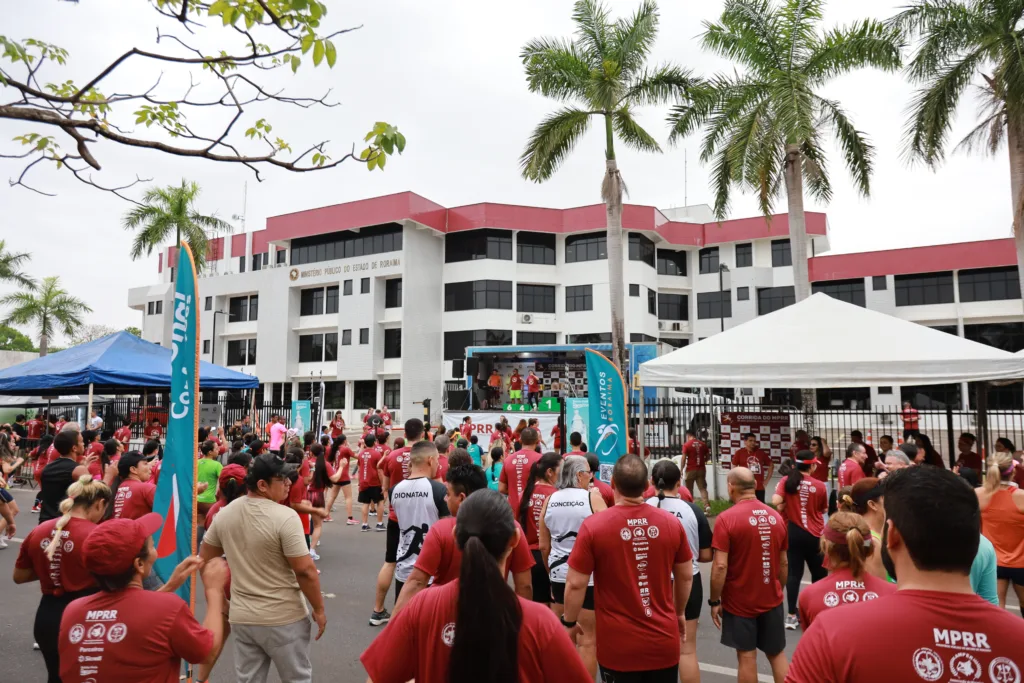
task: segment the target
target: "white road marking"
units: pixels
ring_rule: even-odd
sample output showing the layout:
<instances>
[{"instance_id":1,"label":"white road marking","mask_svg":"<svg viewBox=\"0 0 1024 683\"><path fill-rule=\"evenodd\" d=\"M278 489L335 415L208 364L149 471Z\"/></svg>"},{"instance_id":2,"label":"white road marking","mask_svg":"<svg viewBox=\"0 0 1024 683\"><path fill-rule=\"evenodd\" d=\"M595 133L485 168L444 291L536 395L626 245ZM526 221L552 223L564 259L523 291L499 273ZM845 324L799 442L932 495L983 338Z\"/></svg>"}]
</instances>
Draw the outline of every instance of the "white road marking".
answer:
<instances>
[{"instance_id":1,"label":"white road marking","mask_svg":"<svg viewBox=\"0 0 1024 683\"><path fill-rule=\"evenodd\" d=\"M712 664L699 663L699 667L701 671L733 677L735 678L739 673L736 669L721 666ZM758 674L758 680L762 683L774 683L774 679L771 675L763 674Z\"/></svg>"}]
</instances>

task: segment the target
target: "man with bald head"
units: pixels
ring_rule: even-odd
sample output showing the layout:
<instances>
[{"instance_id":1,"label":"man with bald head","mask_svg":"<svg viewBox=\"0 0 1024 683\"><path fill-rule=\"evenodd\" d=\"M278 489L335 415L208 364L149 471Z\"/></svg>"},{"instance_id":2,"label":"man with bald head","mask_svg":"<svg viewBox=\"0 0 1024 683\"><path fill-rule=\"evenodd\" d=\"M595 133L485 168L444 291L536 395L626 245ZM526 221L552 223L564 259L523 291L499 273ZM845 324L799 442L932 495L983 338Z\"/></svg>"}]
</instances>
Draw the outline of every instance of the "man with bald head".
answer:
<instances>
[{"instance_id":1,"label":"man with bald head","mask_svg":"<svg viewBox=\"0 0 1024 683\"><path fill-rule=\"evenodd\" d=\"M783 588L788 576L787 548L788 542L784 520L774 510L756 498L756 476L746 467L733 467L728 476L728 494L734 506L719 515L714 528L712 547L715 553L712 567L709 603L713 622L722 632L721 643L736 650L738 659L738 681L757 681L757 650L764 652L771 666L775 683L784 682L788 666L784 651L785 643Z\"/></svg>"}]
</instances>

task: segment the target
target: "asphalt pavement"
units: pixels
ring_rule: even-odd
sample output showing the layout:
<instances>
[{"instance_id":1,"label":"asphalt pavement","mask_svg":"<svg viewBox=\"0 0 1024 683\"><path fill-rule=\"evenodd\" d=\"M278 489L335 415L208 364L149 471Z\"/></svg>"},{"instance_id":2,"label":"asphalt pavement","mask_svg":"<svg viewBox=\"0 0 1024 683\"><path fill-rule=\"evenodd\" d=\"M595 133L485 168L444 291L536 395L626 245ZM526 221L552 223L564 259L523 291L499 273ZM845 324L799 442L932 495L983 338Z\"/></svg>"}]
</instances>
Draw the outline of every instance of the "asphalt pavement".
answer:
<instances>
[{"instance_id":1,"label":"asphalt pavement","mask_svg":"<svg viewBox=\"0 0 1024 683\"><path fill-rule=\"evenodd\" d=\"M326 524L320 548L321 589L325 596L328 625L322 640L310 644L315 682L358 683L366 682L366 674L359 661L359 656L381 630L368 625L377 573L384 558L385 533L362 533L357 526L345 526L344 515L335 512L336 521ZM8 548L0 551L0 652L0 683L44 683L46 678L42 657L33 648L32 625L40 595L37 584L16 586L10 580L20 543L12 542ZM699 626L697 651L704 682L721 683L735 679L735 653L721 645L705 604ZM35 526L37 516L29 513L34 491L13 491L20 508L16 538L23 538ZM211 683L230 683L234 681L232 658L233 642L230 638L210 679ZM800 631L787 631L787 655L791 656L800 636ZM762 655L759 659L760 680L768 682L772 680L767 662ZM702 570L706 596L708 588L708 564ZM388 609L393 605L393 589L388 596ZM280 680L272 669L270 680L276 683ZM199 604L198 614L205 614L205 605Z\"/></svg>"}]
</instances>

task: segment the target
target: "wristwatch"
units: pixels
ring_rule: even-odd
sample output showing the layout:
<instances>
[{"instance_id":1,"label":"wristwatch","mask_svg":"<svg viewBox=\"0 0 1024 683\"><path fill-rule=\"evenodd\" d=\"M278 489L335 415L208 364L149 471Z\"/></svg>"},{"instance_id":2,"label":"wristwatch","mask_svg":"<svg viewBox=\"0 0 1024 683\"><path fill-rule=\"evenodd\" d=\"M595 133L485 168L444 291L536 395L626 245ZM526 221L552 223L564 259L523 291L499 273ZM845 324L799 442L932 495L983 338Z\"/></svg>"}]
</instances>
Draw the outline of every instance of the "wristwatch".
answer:
<instances>
[{"instance_id":1,"label":"wristwatch","mask_svg":"<svg viewBox=\"0 0 1024 683\"><path fill-rule=\"evenodd\" d=\"M708 605L711 607L716 607L720 605L721 603L721 599L717 600L712 600L708 599Z\"/></svg>"},{"instance_id":2,"label":"wristwatch","mask_svg":"<svg viewBox=\"0 0 1024 683\"><path fill-rule=\"evenodd\" d=\"M560 619L562 625L566 628L571 629L576 627L577 623L576 621L566 621L563 615Z\"/></svg>"}]
</instances>

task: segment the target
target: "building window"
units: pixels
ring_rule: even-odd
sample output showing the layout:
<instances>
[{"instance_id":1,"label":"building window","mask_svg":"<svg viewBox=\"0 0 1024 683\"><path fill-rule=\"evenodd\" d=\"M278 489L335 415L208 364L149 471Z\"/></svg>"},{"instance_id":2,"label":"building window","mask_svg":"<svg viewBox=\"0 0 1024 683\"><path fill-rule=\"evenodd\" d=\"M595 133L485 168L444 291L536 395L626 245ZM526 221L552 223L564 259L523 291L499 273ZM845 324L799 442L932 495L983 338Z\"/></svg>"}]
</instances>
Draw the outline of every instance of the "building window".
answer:
<instances>
[{"instance_id":1,"label":"building window","mask_svg":"<svg viewBox=\"0 0 1024 683\"><path fill-rule=\"evenodd\" d=\"M546 265L555 265L555 251L556 239L555 235L536 233L521 232L516 236L517 246L517 259L519 263Z\"/></svg>"},{"instance_id":2,"label":"building window","mask_svg":"<svg viewBox=\"0 0 1024 683\"><path fill-rule=\"evenodd\" d=\"M605 333L588 333L572 335L568 336L568 344L608 344L612 341L610 332Z\"/></svg>"},{"instance_id":3,"label":"building window","mask_svg":"<svg viewBox=\"0 0 1024 683\"><path fill-rule=\"evenodd\" d=\"M352 345L352 329L346 329L342 331L342 345Z\"/></svg>"},{"instance_id":4,"label":"building window","mask_svg":"<svg viewBox=\"0 0 1024 683\"><path fill-rule=\"evenodd\" d=\"M228 323L239 322L254 321L258 319L258 295L234 297L229 299Z\"/></svg>"},{"instance_id":5,"label":"building window","mask_svg":"<svg viewBox=\"0 0 1024 683\"><path fill-rule=\"evenodd\" d=\"M872 276L872 285L873 291L879 291L887 289L887 278L884 274L880 276Z\"/></svg>"},{"instance_id":6,"label":"building window","mask_svg":"<svg viewBox=\"0 0 1024 683\"><path fill-rule=\"evenodd\" d=\"M688 298L686 295L676 294L658 293L658 316L659 320L675 320L677 321L688 320Z\"/></svg>"},{"instance_id":7,"label":"building window","mask_svg":"<svg viewBox=\"0 0 1024 683\"><path fill-rule=\"evenodd\" d=\"M497 309L512 310L512 281L485 280L449 283L445 283L445 311L479 310L484 309Z\"/></svg>"},{"instance_id":8,"label":"building window","mask_svg":"<svg viewBox=\"0 0 1024 683\"><path fill-rule=\"evenodd\" d=\"M376 406L377 394L377 381L373 380L366 380L362 381L354 381L353 409L358 410L365 410Z\"/></svg>"},{"instance_id":9,"label":"building window","mask_svg":"<svg viewBox=\"0 0 1024 683\"><path fill-rule=\"evenodd\" d=\"M719 247L709 247L699 250L699 273L706 274L717 273L719 270Z\"/></svg>"},{"instance_id":10,"label":"building window","mask_svg":"<svg viewBox=\"0 0 1024 683\"><path fill-rule=\"evenodd\" d=\"M163 307L162 306L162 300L159 300L155 302L154 309L154 314L159 315L161 315Z\"/></svg>"},{"instance_id":11,"label":"building window","mask_svg":"<svg viewBox=\"0 0 1024 683\"><path fill-rule=\"evenodd\" d=\"M1024 350L1024 323L1016 322L1008 323L996 323L964 325L964 338L1013 353Z\"/></svg>"},{"instance_id":12,"label":"building window","mask_svg":"<svg viewBox=\"0 0 1024 683\"><path fill-rule=\"evenodd\" d=\"M359 328L359 344L364 345L369 344L369 328Z\"/></svg>"},{"instance_id":13,"label":"building window","mask_svg":"<svg viewBox=\"0 0 1024 683\"><path fill-rule=\"evenodd\" d=\"M227 343L227 359L226 364L229 366L237 366L254 365L256 362L256 339L243 339L239 340L229 340Z\"/></svg>"},{"instance_id":14,"label":"building window","mask_svg":"<svg viewBox=\"0 0 1024 683\"><path fill-rule=\"evenodd\" d=\"M532 332L516 331L516 343L519 345L552 345L557 343L557 334L553 332Z\"/></svg>"},{"instance_id":15,"label":"building window","mask_svg":"<svg viewBox=\"0 0 1024 683\"><path fill-rule=\"evenodd\" d=\"M752 243L735 244L735 267L739 268L744 267L750 267L753 265L752 250Z\"/></svg>"},{"instance_id":16,"label":"building window","mask_svg":"<svg viewBox=\"0 0 1024 683\"><path fill-rule=\"evenodd\" d=\"M567 236L565 240L565 263L571 263L607 259L606 233L586 233L588 234Z\"/></svg>"},{"instance_id":17,"label":"building window","mask_svg":"<svg viewBox=\"0 0 1024 683\"><path fill-rule=\"evenodd\" d=\"M893 386L881 386L877 388L877 393L880 395L893 395Z\"/></svg>"},{"instance_id":18,"label":"building window","mask_svg":"<svg viewBox=\"0 0 1024 683\"><path fill-rule=\"evenodd\" d=\"M764 315L781 309L795 303L795 293L793 285L780 287L763 288L757 289L758 303L758 315Z\"/></svg>"},{"instance_id":19,"label":"building window","mask_svg":"<svg viewBox=\"0 0 1024 683\"><path fill-rule=\"evenodd\" d=\"M647 290L647 295L648 313L652 315L657 315L657 296L655 291L649 288Z\"/></svg>"},{"instance_id":20,"label":"building window","mask_svg":"<svg viewBox=\"0 0 1024 683\"><path fill-rule=\"evenodd\" d=\"M474 346L508 346L512 345L513 330L503 330L486 329L482 330L452 331L444 332L444 360L464 359L467 347Z\"/></svg>"},{"instance_id":21,"label":"building window","mask_svg":"<svg viewBox=\"0 0 1024 683\"><path fill-rule=\"evenodd\" d=\"M628 259L634 261L640 261L646 263L652 267L655 267L655 249L654 242L642 234L630 232L628 236Z\"/></svg>"},{"instance_id":22,"label":"building window","mask_svg":"<svg viewBox=\"0 0 1024 683\"><path fill-rule=\"evenodd\" d=\"M387 379L383 381L383 405L397 408L401 405L400 379Z\"/></svg>"},{"instance_id":23,"label":"building window","mask_svg":"<svg viewBox=\"0 0 1024 683\"><path fill-rule=\"evenodd\" d=\"M370 292L370 278L361 278L361 294L366 294Z\"/></svg>"},{"instance_id":24,"label":"building window","mask_svg":"<svg viewBox=\"0 0 1024 683\"><path fill-rule=\"evenodd\" d=\"M324 398L322 408L336 410L343 409L345 402L345 387L346 383L343 381L324 381Z\"/></svg>"},{"instance_id":25,"label":"building window","mask_svg":"<svg viewBox=\"0 0 1024 683\"><path fill-rule=\"evenodd\" d=\"M657 259L657 273L661 275L678 276L687 276L687 271L686 261L688 252L682 251L659 249L656 251Z\"/></svg>"},{"instance_id":26,"label":"building window","mask_svg":"<svg viewBox=\"0 0 1024 683\"><path fill-rule=\"evenodd\" d=\"M339 310L339 286L335 285L326 287L325 294L325 314L337 314Z\"/></svg>"},{"instance_id":27,"label":"building window","mask_svg":"<svg viewBox=\"0 0 1024 683\"><path fill-rule=\"evenodd\" d=\"M631 333L629 339L630 343L656 342L658 338L642 333Z\"/></svg>"},{"instance_id":28,"label":"building window","mask_svg":"<svg viewBox=\"0 0 1024 683\"><path fill-rule=\"evenodd\" d=\"M240 274L246 272L246 257L243 255L239 257L239 263L238 268Z\"/></svg>"},{"instance_id":29,"label":"building window","mask_svg":"<svg viewBox=\"0 0 1024 683\"><path fill-rule=\"evenodd\" d=\"M349 296L353 294L353 280L350 279L343 282L343 296Z\"/></svg>"},{"instance_id":30,"label":"building window","mask_svg":"<svg viewBox=\"0 0 1024 683\"><path fill-rule=\"evenodd\" d=\"M385 308L402 308L403 278L390 279L385 281Z\"/></svg>"},{"instance_id":31,"label":"building window","mask_svg":"<svg viewBox=\"0 0 1024 683\"><path fill-rule=\"evenodd\" d=\"M958 274L960 301L967 302L1021 299L1020 284L1017 267L994 268L963 270Z\"/></svg>"},{"instance_id":32,"label":"building window","mask_svg":"<svg viewBox=\"0 0 1024 683\"><path fill-rule=\"evenodd\" d=\"M787 239L773 240L771 243L772 263L772 267L783 267L792 265L792 259L790 241L787 237Z\"/></svg>"},{"instance_id":33,"label":"building window","mask_svg":"<svg viewBox=\"0 0 1024 683\"><path fill-rule=\"evenodd\" d=\"M815 283L812 284L812 293L822 292L839 300L866 308L864 279L860 278L855 279Z\"/></svg>"},{"instance_id":34,"label":"building window","mask_svg":"<svg viewBox=\"0 0 1024 683\"><path fill-rule=\"evenodd\" d=\"M401 358L401 328L384 329L384 358Z\"/></svg>"},{"instance_id":35,"label":"building window","mask_svg":"<svg viewBox=\"0 0 1024 683\"><path fill-rule=\"evenodd\" d=\"M207 296L204 301L204 311L208 311L212 310L213 297Z\"/></svg>"},{"instance_id":36,"label":"building window","mask_svg":"<svg viewBox=\"0 0 1024 683\"><path fill-rule=\"evenodd\" d=\"M502 230L481 229L448 234L445 239L445 262L449 263L483 259L512 260L512 233Z\"/></svg>"},{"instance_id":37,"label":"building window","mask_svg":"<svg viewBox=\"0 0 1024 683\"><path fill-rule=\"evenodd\" d=\"M147 315L153 315L154 313L154 303L156 302L151 301L147 303Z\"/></svg>"},{"instance_id":38,"label":"building window","mask_svg":"<svg viewBox=\"0 0 1024 683\"><path fill-rule=\"evenodd\" d=\"M929 385L921 386L901 386L901 402L910 402L917 410L941 410L949 406L959 411L961 403L960 384L950 384Z\"/></svg>"},{"instance_id":39,"label":"building window","mask_svg":"<svg viewBox=\"0 0 1024 683\"><path fill-rule=\"evenodd\" d=\"M260 270L264 264L264 260L267 254L252 254L252 263L251 270L255 272Z\"/></svg>"},{"instance_id":40,"label":"building window","mask_svg":"<svg viewBox=\"0 0 1024 683\"><path fill-rule=\"evenodd\" d=\"M257 321L258 319L259 298L258 295L250 295L249 300L249 321Z\"/></svg>"},{"instance_id":41,"label":"building window","mask_svg":"<svg viewBox=\"0 0 1024 683\"><path fill-rule=\"evenodd\" d=\"M706 319L727 318L731 317L731 291L727 290L723 292L706 292L697 294L698 319Z\"/></svg>"},{"instance_id":42,"label":"building window","mask_svg":"<svg viewBox=\"0 0 1024 683\"><path fill-rule=\"evenodd\" d=\"M816 394L817 409L822 410L837 409L852 410L871 409L870 394L870 388L841 388L817 389Z\"/></svg>"},{"instance_id":43,"label":"building window","mask_svg":"<svg viewBox=\"0 0 1024 683\"><path fill-rule=\"evenodd\" d=\"M749 287L746 286L742 287L737 287L737 301L745 301L749 300Z\"/></svg>"},{"instance_id":44,"label":"building window","mask_svg":"<svg viewBox=\"0 0 1024 683\"><path fill-rule=\"evenodd\" d=\"M338 334L336 333L326 333L324 336L324 361L337 361L338 357Z\"/></svg>"},{"instance_id":45,"label":"building window","mask_svg":"<svg viewBox=\"0 0 1024 683\"><path fill-rule=\"evenodd\" d=\"M566 312L586 311L593 310L593 285L586 285L565 287L566 297Z\"/></svg>"},{"instance_id":46,"label":"building window","mask_svg":"<svg viewBox=\"0 0 1024 683\"><path fill-rule=\"evenodd\" d=\"M324 313L324 288L317 288L315 289L305 289L300 291L300 316L320 315Z\"/></svg>"},{"instance_id":47,"label":"building window","mask_svg":"<svg viewBox=\"0 0 1024 683\"><path fill-rule=\"evenodd\" d=\"M324 334L313 334L311 335L301 335L299 338L299 362L323 362L323 356Z\"/></svg>"},{"instance_id":48,"label":"building window","mask_svg":"<svg viewBox=\"0 0 1024 683\"><path fill-rule=\"evenodd\" d=\"M287 251L283 249L277 249L275 254L276 264L281 265L286 264L287 258Z\"/></svg>"},{"instance_id":49,"label":"building window","mask_svg":"<svg viewBox=\"0 0 1024 683\"><path fill-rule=\"evenodd\" d=\"M640 297L640 284L629 284L629 296L634 297Z\"/></svg>"},{"instance_id":50,"label":"building window","mask_svg":"<svg viewBox=\"0 0 1024 683\"><path fill-rule=\"evenodd\" d=\"M210 347L211 345L210 340L204 340L203 343L203 349L202 353L208 355L210 352Z\"/></svg>"},{"instance_id":51,"label":"building window","mask_svg":"<svg viewBox=\"0 0 1024 683\"><path fill-rule=\"evenodd\" d=\"M689 339L683 338L679 338L663 337L658 340L662 343L674 348L682 348L689 345Z\"/></svg>"},{"instance_id":52,"label":"building window","mask_svg":"<svg viewBox=\"0 0 1024 683\"><path fill-rule=\"evenodd\" d=\"M555 286L541 285L517 284L517 311L522 312L549 313L555 313Z\"/></svg>"},{"instance_id":53,"label":"building window","mask_svg":"<svg viewBox=\"0 0 1024 683\"><path fill-rule=\"evenodd\" d=\"M954 303L953 277L952 272L944 272L894 276L895 288L895 306L911 306L950 303Z\"/></svg>"},{"instance_id":54,"label":"building window","mask_svg":"<svg viewBox=\"0 0 1024 683\"><path fill-rule=\"evenodd\" d=\"M292 266L340 259L367 256L375 254L402 250L402 225L395 223L364 227L357 232L351 231L343 231L291 240L291 261Z\"/></svg>"}]
</instances>

